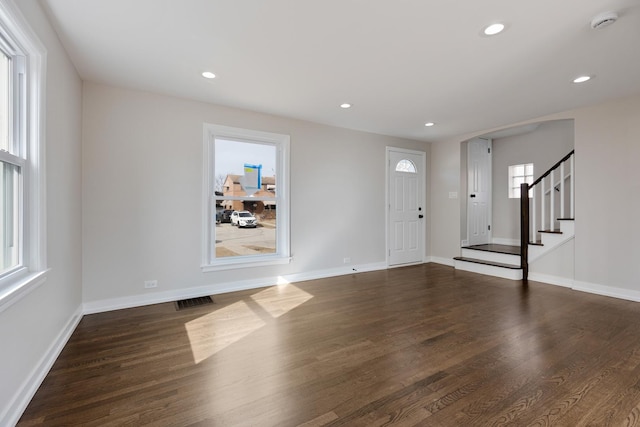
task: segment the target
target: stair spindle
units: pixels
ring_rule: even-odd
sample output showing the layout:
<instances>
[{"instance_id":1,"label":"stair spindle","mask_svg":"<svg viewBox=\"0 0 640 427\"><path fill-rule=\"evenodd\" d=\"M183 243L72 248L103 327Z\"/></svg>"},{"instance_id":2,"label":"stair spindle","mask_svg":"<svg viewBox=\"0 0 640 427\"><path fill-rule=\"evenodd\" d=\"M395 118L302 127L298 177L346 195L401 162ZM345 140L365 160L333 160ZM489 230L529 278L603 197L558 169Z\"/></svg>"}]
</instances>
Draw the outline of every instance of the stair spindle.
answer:
<instances>
[{"instance_id":1,"label":"stair spindle","mask_svg":"<svg viewBox=\"0 0 640 427\"><path fill-rule=\"evenodd\" d=\"M545 224L546 226L546 213L545 206L546 208L545 197L545 180L544 178L540 181L541 191L541 213L540 218L541 216L541 230L545 230L546 229Z\"/></svg>"},{"instance_id":2,"label":"stair spindle","mask_svg":"<svg viewBox=\"0 0 640 427\"><path fill-rule=\"evenodd\" d=\"M529 241L534 242L537 240L536 217L536 188L532 186L530 190L532 194L531 209L530 213L531 223L531 232Z\"/></svg>"},{"instance_id":3,"label":"stair spindle","mask_svg":"<svg viewBox=\"0 0 640 427\"><path fill-rule=\"evenodd\" d=\"M565 175L564 168L565 162L563 162L560 166L560 216L561 218L565 218L565 203L564 190L565 186L564 183L565 179Z\"/></svg>"},{"instance_id":4,"label":"stair spindle","mask_svg":"<svg viewBox=\"0 0 640 427\"><path fill-rule=\"evenodd\" d=\"M527 282L528 276L528 247L530 239L529 232L529 200L528 193L529 185L526 183L522 183L520 187L520 210L521 214L520 223L520 256L522 272L522 278L524 282Z\"/></svg>"},{"instance_id":5,"label":"stair spindle","mask_svg":"<svg viewBox=\"0 0 640 427\"><path fill-rule=\"evenodd\" d=\"M555 193L554 195L555 187L555 178L554 180L555 174L553 169L550 174L550 184L549 195L550 199L549 204L550 204L549 215L549 230L553 230L555 222L554 214L555 210Z\"/></svg>"},{"instance_id":6,"label":"stair spindle","mask_svg":"<svg viewBox=\"0 0 640 427\"><path fill-rule=\"evenodd\" d=\"M570 198L569 196L570 202L570 216L571 218L575 218L574 209L574 194L575 186L574 188L575 182L574 160L574 156L571 156L570 161Z\"/></svg>"}]
</instances>

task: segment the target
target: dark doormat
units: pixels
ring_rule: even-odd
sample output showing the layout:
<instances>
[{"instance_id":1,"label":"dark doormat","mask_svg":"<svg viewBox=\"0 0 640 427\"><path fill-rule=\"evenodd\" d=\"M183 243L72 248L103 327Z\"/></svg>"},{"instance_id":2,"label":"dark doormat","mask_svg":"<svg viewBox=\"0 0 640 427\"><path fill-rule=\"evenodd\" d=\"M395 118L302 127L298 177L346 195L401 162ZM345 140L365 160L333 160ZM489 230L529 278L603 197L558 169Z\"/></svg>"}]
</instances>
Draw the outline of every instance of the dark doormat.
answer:
<instances>
[{"instance_id":1,"label":"dark doormat","mask_svg":"<svg viewBox=\"0 0 640 427\"><path fill-rule=\"evenodd\" d=\"M175 301L175 306L177 311L190 308L198 307L203 305L212 304L214 303L210 296L204 296L202 297L198 297Z\"/></svg>"}]
</instances>

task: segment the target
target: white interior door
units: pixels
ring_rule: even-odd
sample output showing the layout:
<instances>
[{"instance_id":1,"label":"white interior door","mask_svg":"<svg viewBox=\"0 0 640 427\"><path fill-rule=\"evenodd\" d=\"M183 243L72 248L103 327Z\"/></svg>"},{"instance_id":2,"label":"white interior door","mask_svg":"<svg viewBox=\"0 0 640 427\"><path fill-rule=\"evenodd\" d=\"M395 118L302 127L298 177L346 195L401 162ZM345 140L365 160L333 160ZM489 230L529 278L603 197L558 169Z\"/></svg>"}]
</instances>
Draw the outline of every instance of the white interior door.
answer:
<instances>
[{"instance_id":1,"label":"white interior door","mask_svg":"<svg viewBox=\"0 0 640 427\"><path fill-rule=\"evenodd\" d=\"M468 168L468 207L467 211L468 225L468 241L469 245L487 244L491 242L491 193L492 189L491 182L491 141L486 139L477 138L468 142L468 154L467 158Z\"/></svg>"},{"instance_id":2,"label":"white interior door","mask_svg":"<svg viewBox=\"0 0 640 427\"><path fill-rule=\"evenodd\" d=\"M388 265L397 265L422 262L424 257L425 225L424 189L425 183L425 153L406 150L387 148L388 182Z\"/></svg>"}]
</instances>

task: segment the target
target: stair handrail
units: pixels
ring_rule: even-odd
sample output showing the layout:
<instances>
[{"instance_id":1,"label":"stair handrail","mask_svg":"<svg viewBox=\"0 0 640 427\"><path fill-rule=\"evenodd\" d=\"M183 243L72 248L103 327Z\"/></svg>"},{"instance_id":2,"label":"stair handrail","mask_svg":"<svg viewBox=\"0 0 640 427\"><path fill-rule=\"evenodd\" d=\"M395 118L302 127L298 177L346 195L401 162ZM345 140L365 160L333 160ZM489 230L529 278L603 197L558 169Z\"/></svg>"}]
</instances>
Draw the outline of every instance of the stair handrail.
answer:
<instances>
[{"instance_id":1,"label":"stair handrail","mask_svg":"<svg viewBox=\"0 0 640 427\"><path fill-rule=\"evenodd\" d=\"M559 161L550 168L542 175L531 184L528 184L529 188L531 188L535 186L545 178L553 171L557 169L560 165L566 161L574 154L575 150L573 150L570 152Z\"/></svg>"},{"instance_id":2,"label":"stair handrail","mask_svg":"<svg viewBox=\"0 0 640 427\"><path fill-rule=\"evenodd\" d=\"M521 219L520 224L521 246L520 250L521 260L521 266L523 274L523 281L527 283L528 277L528 247L530 240L530 218L529 195L529 191L540 183L568 160L575 154L575 150L572 150L531 184L522 183L520 190L520 205ZM573 171L572 169L571 174L572 186L574 181ZM572 204L571 212L573 216L573 204ZM561 175L561 181L565 178ZM552 182L550 189L554 187ZM543 199L546 195L542 194ZM553 228L553 222L550 227ZM551 199L551 207L553 203Z\"/></svg>"}]
</instances>

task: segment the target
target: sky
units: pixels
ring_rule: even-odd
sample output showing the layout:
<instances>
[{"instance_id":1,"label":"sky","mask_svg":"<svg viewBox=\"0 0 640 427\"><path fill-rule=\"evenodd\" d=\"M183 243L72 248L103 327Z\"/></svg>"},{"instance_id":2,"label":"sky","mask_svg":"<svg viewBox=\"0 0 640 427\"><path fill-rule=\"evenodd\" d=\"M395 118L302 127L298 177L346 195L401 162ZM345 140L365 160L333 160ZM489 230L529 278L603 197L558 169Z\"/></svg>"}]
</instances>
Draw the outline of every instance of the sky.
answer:
<instances>
[{"instance_id":1,"label":"sky","mask_svg":"<svg viewBox=\"0 0 640 427\"><path fill-rule=\"evenodd\" d=\"M272 145L224 140L222 139L215 139L215 176L231 174L239 175L243 175L243 168L245 163L253 165L262 165L262 176L274 176L276 169L276 147Z\"/></svg>"}]
</instances>

